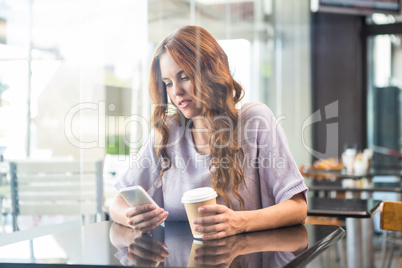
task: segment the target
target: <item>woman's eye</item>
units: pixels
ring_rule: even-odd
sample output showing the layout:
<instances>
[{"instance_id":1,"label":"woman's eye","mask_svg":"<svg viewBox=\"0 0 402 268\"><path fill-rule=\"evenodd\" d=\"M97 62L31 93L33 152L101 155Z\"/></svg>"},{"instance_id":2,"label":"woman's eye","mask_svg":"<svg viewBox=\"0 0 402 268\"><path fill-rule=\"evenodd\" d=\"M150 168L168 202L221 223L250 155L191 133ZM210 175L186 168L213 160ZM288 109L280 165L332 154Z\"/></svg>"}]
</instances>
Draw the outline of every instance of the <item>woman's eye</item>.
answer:
<instances>
[{"instance_id":1,"label":"woman's eye","mask_svg":"<svg viewBox=\"0 0 402 268\"><path fill-rule=\"evenodd\" d=\"M167 83L165 83L166 88L167 87L171 86L171 83L169 82Z\"/></svg>"},{"instance_id":2,"label":"woman's eye","mask_svg":"<svg viewBox=\"0 0 402 268\"><path fill-rule=\"evenodd\" d=\"M180 78L183 80L187 80L190 79L186 76Z\"/></svg>"}]
</instances>

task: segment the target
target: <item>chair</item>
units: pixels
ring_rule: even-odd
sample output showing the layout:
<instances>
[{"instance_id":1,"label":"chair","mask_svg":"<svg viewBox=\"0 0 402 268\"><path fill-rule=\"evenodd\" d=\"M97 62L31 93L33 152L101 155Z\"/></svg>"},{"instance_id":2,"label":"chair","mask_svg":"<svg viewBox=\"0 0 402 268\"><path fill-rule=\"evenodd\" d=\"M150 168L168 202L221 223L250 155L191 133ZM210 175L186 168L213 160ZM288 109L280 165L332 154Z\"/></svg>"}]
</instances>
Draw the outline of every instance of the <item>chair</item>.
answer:
<instances>
[{"instance_id":1,"label":"chair","mask_svg":"<svg viewBox=\"0 0 402 268\"><path fill-rule=\"evenodd\" d=\"M102 161L80 161L76 160L72 161L65 160L59 161L58 160L46 161L25 160L12 162L10 164L11 182L10 180L13 227L14 231L19 230L17 219L18 215L81 215L83 220L88 222L89 216L93 215L95 222L103 219L102 209L103 199L103 190Z\"/></svg>"},{"instance_id":2,"label":"chair","mask_svg":"<svg viewBox=\"0 0 402 268\"><path fill-rule=\"evenodd\" d=\"M387 201L383 201L380 210L380 228L383 230L382 253L383 258L382 263L382 267L386 267L385 266L387 259L387 242L392 244L388 262L388 267L391 267L393 256L393 252L396 245L402 246L402 202ZM390 234L389 231L393 231Z\"/></svg>"}]
</instances>

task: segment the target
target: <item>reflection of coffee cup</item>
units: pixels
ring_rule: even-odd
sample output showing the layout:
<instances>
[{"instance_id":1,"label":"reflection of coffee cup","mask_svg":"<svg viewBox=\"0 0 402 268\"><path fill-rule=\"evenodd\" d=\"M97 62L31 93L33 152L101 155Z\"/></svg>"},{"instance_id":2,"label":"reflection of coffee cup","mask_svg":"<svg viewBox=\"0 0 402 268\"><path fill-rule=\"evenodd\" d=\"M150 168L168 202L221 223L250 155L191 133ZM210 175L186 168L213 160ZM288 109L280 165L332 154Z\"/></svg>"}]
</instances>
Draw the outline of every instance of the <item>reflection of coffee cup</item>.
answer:
<instances>
[{"instance_id":1,"label":"reflection of coffee cup","mask_svg":"<svg viewBox=\"0 0 402 268\"><path fill-rule=\"evenodd\" d=\"M207 187L201 187L203 188L198 188L185 192L182 197L181 202L184 203L187 215L194 238L198 238L198 239L202 238L202 233L194 231L194 227L193 220L198 217L205 216L213 215L216 213L199 213L198 210L199 207L205 205L212 205L216 204L216 199L217 195L213 188Z\"/></svg>"},{"instance_id":2,"label":"reflection of coffee cup","mask_svg":"<svg viewBox=\"0 0 402 268\"><path fill-rule=\"evenodd\" d=\"M198 240L194 240L192 244L192 248L191 249L189 258L187 267L201 267L195 263L194 259L196 255L195 252L197 249L203 247L202 241Z\"/></svg>"}]
</instances>

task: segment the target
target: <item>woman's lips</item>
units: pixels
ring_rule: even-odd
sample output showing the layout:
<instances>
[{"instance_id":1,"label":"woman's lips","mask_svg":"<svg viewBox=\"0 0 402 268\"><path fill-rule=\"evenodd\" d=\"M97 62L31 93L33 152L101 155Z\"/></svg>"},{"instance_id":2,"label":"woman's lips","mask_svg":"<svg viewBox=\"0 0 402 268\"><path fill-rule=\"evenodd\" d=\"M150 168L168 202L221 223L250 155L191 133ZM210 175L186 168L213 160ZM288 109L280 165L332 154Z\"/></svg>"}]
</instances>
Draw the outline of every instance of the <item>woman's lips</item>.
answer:
<instances>
[{"instance_id":1,"label":"woman's lips","mask_svg":"<svg viewBox=\"0 0 402 268\"><path fill-rule=\"evenodd\" d=\"M182 108L185 108L189 106L192 102L192 100L184 100L179 102L179 106Z\"/></svg>"}]
</instances>

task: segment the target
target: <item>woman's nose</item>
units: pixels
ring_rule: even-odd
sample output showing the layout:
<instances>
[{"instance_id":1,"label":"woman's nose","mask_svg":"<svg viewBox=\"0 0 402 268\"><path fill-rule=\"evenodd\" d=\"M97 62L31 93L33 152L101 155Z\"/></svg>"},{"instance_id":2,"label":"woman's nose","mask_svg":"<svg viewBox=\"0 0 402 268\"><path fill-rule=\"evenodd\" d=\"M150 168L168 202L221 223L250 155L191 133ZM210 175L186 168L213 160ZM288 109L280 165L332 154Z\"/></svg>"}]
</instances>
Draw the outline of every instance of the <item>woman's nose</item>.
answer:
<instances>
[{"instance_id":1,"label":"woman's nose","mask_svg":"<svg viewBox=\"0 0 402 268\"><path fill-rule=\"evenodd\" d=\"M175 88L173 88L175 96L176 95L182 95L184 92L183 88L181 87L180 83L176 83L172 86Z\"/></svg>"}]
</instances>

